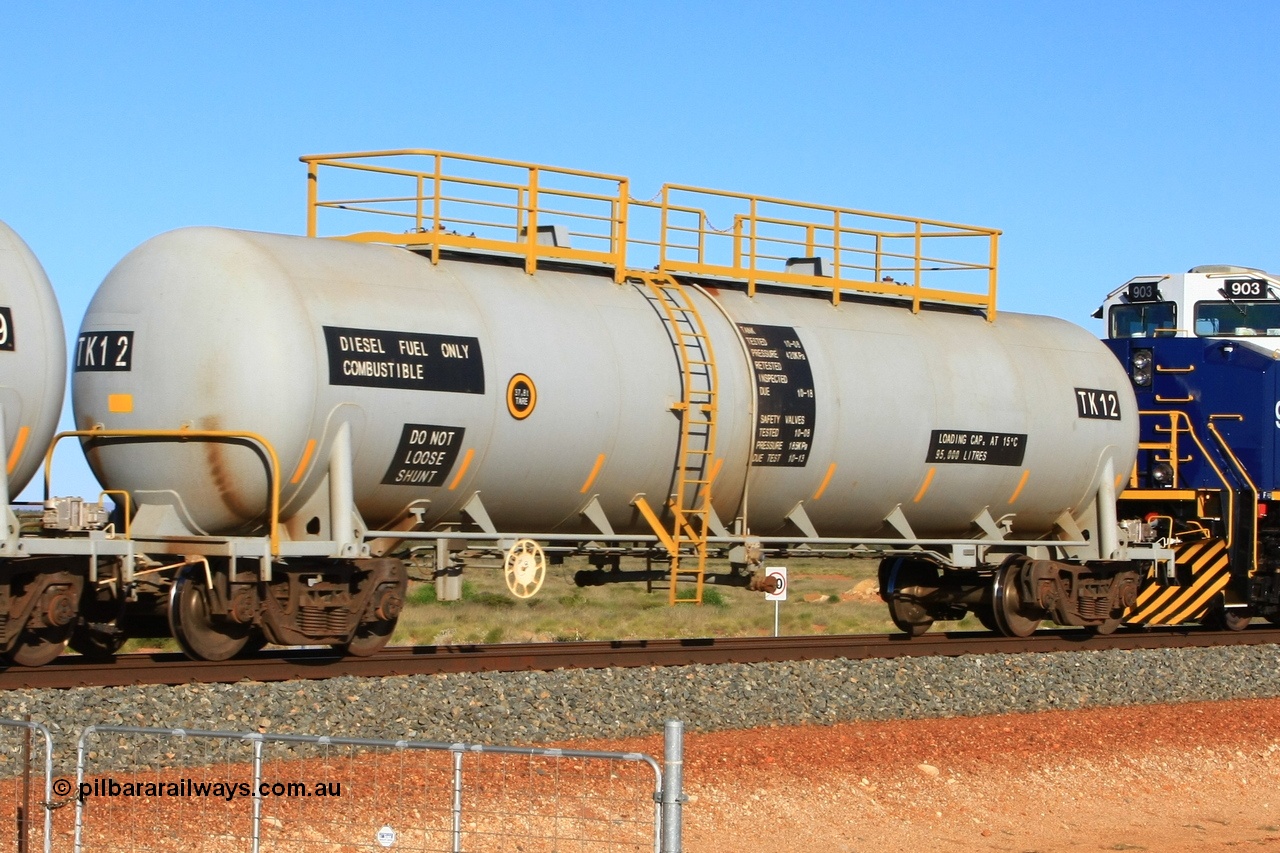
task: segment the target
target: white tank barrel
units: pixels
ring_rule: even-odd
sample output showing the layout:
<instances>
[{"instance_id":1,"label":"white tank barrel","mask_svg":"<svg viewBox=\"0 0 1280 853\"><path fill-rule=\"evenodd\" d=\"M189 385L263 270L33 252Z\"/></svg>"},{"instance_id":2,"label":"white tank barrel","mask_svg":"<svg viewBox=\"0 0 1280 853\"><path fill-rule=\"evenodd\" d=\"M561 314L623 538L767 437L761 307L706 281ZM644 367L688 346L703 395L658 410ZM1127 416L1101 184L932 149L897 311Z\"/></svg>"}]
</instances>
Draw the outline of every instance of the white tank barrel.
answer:
<instances>
[{"instance_id":1,"label":"white tank barrel","mask_svg":"<svg viewBox=\"0 0 1280 853\"><path fill-rule=\"evenodd\" d=\"M55 294L42 266L25 242L8 226L0 221L0 412L3 418L4 451L0 461L5 467L10 500L16 497L40 468L60 415L66 378L65 335Z\"/></svg>"},{"instance_id":2,"label":"white tank barrel","mask_svg":"<svg viewBox=\"0 0 1280 853\"><path fill-rule=\"evenodd\" d=\"M80 428L230 430L261 434L280 457L283 517L290 538L329 537L329 517L315 511L342 427L349 433L354 504L370 527L389 527L414 513L428 526L457 521L476 492L500 532L592 534L595 507L617 534L650 532L633 503L638 494L659 508L675 490L682 375L670 334L647 288L572 267L526 271L492 258L430 260L408 249L195 227L158 236L128 255L106 278L82 323L73 381L76 422ZM754 295L726 286L689 289L709 332L718 370L718 435L710 472L715 514L758 535L873 537L904 523L920 537L971 537L977 519L1004 520L1022 536L1046 535L1065 511L1079 516L1093 503L1105 470L1128 471L1137 449L1137 412L1126 376L1114 356L1085 330L1053 318L1003 313L992 324L976 312L827 298L761 290ZM259 450L226 442L89 442L86 456L105 488L124 489L189 531L217 534L261 532L267 515L267 478Z\"/></svg>"}]
</instances>

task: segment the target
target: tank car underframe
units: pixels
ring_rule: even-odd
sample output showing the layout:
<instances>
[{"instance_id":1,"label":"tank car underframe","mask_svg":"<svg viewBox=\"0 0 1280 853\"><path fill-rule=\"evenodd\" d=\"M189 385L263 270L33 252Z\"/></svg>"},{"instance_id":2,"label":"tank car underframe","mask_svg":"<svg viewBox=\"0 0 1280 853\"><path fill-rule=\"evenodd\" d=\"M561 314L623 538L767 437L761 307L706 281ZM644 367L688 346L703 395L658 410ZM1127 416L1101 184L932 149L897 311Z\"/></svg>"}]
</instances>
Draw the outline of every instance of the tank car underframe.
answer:
<instances>
[{"instance_id":1,"label":"tank car underframe","mask_svg":"<svg viewBox=\"0 0 1280 853\"><path fill-rule=\"evenodd\" d=\"M888 604L892 621L901 630L915 637L927 632L935 621L959 619L971 611L987 629L1009 636L1029 637L1045 619L1061 625L1085 627L1100 633L1111 633L1119 627L1127 610L1134 605L1140 582L1151 563L1131 559L1075 563L1039 558L1023 553L1008 553L998 565L951 571L927 556L909 552L885 557L879 569L880 596Z\"/></svg>"},{"instance_id":2,"label":"tank car underframe","mask_svg":"<svg viewBox=\"0 0 1280 853\"><path fill-rule=\"evenodd\" d=\"M387 644L402 608L407 590L408 574L403 560L391 558L321 560L303 557L269 562L273 571L267 576L260 560L224 555L211 556L186 555L167 592L167 617L171 631L188 655L199 659L224 660L244 652L254 651L268 642L284 645L330 644L347 654L367 657Z\"/></svg>"},{"instance_id":3,"label":"tank car underframe","mask_svg":"<svg viewBox=\"0 0 1280 853\"><path fill-rule=\"evenodd\" d=\"M991 629L1012 636L1028 636L1044 619L1107 633L1115 630L1134 601L1141 580L1157 562L1172 562L1174 552L1153 546L1119 545L1112 560L1081 560L1077 552L1088 549L1089 540L927 540L714 536L707 541L723 557L750 555L751 565L735 564L733 573L719 578L720 583L750 583L751 571L765 558L820 554L849 557L884 556L880 576L881 593L896 624L910 635L924 633L935 621L960 618L972 611ZM654 537L597 537L585 542L580 535L536 536L562 553L587 554L597 570L577 573L578 585L664 579L663 571L625 572L618 570L622 556L666 557ZM519 536L456 531L399 533L407 540L436 540L436 576L456 571L461 561L452 555L461 549L483 549L486 539L499 551Z\"/></svg>"},{"instance_id":4,"label":"tank car underframe","mask_svg":"<svg viewBox=\"0 0 1280 853\"><path fill-rule=\"evenodd\" d=\"M0 655L7 662L23 666L40 666L56 658L69 644L81 651L94 649L93 643L81 644L90 621L102 610L85 604L104 590L113 610L119 600L117 579L133 572L133 543L97 532L71 538L18 535L18 525L11 523L8 537L0 540Z\"/></svg>"}]
</instances>

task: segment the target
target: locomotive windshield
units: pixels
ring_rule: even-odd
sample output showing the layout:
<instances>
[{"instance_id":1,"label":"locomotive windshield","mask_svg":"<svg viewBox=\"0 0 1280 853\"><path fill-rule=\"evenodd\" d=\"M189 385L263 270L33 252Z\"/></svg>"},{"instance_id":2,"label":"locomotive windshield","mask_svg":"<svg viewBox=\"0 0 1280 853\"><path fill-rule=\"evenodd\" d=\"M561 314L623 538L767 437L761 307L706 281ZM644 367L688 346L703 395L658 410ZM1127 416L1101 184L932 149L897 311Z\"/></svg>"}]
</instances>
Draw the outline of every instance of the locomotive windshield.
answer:
<instances>
[{"instance_id":1,"label":"locomotive windshield","mask_svg":"<svg viewBox=\"0 0 1280 853\"><path fill-rule=\"evenodd\" d=\"M1197 336L1280 336L1280 301L1256 302L1230 301L1196 302L1194 329Z\"/></svg>"},{"instance_id":2,"label":"locomotive windshield","mask_svg":"<svg viewBox=\"0 0 1280 853\"><path fill-rule=\"evenodd\" d=\"M1176 333L1176 304L1172 302L1153 302L1151 303L1134 303L1115 305L1110 309L1109 324L1109 337L1113 339L1170 336Z\"/></svg>"}]
</instances>

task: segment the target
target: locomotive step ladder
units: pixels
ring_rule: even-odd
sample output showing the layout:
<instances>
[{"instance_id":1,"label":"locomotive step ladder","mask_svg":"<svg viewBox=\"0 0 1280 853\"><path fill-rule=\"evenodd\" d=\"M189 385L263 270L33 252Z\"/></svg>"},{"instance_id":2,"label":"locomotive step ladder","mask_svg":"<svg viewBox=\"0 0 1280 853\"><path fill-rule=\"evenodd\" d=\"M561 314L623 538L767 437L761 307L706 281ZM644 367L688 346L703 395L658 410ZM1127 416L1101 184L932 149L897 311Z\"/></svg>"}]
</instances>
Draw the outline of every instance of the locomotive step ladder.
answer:
<instances>
[{"instance_id":1,"label":"locomotive step ladder","mask_svg":"<svg viewBox=\"0 0 1280 853\"><path fill-rule=\"evenodd\" d=\"M671 407L680 417L680 436L674 476L674 491L667 503L671 527L668 533L656 515L641 498L637 505L670 553L669 603L701 603L705 578L710 509L711 473L715 444L718 393L716 365L706 326L691 297L690 291L677 280L662 272L638 272L628 274L628 282L648 289L646 295L662 318L678 358L682 385L681 400ZM693 578L694 589L687 592L680 587L681 575Z\"/></svg>"}]
</instances>

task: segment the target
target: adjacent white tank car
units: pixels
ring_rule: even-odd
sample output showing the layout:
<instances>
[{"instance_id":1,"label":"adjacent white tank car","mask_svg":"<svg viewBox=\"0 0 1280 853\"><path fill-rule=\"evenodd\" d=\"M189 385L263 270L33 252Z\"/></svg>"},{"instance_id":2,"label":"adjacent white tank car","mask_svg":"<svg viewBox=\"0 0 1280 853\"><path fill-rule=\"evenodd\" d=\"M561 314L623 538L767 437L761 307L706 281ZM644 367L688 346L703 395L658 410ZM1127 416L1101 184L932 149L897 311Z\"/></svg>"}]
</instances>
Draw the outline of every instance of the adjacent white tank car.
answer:
<instances>
[{"instance_id":1,"label":"adjacent white tank car","mask_svg":"<svg viewBox=\"0 0 1280 853\"><path fill-rule=\"evenodd\" d=\"M5 523L0 535L0 653L6 661L23 665L39 665L59 655L78 623L87 582L93 573L94 547L80 534L70 541L44 537L31 528L34 518L20 520L10 505L40 468L54 435L62 404L66 377L65 334L55 294L41 265L27 245L5 223L0 223L0 443L0 507ZM68 503L50 502L49 526L66 528L83 521L82 504L75 500L74 512ZM107 544L101 553L118 553L123 549Z\"/></svg>"},{"instance_id":2,"label":"adjacent white tank car","mask_svg":"<svg viewBox=\"0 0 1280 853\"><path fill-rule=\"evenodd\" d=\"M4 364L0 382L0 438L4 442L0 458L6 463L8 498L15 498L39 468L60 416L66 377L65 335L55 294L41 264L23 240L10 228L0 221L0 364Z\"/></svg>"}]
</instances>

